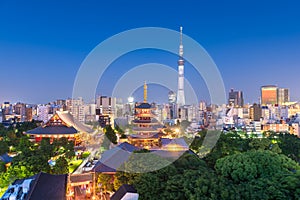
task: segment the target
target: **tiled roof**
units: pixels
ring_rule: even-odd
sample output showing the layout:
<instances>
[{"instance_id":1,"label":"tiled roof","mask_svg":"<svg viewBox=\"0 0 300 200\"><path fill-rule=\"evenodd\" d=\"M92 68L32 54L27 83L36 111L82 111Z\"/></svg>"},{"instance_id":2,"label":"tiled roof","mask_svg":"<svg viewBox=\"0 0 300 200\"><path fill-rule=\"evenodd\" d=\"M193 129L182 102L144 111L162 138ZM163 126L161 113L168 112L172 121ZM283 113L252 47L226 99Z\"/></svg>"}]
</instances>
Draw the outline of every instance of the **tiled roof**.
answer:
<instances>
[{"instance_id":1,"label":"tiled roof","mask_svg":"<svg viewBox=\"0 0 300 200\"><path fill-rule=\"evenodd\" d=\"M148 103L141 103L140 105L136 106L136 108L149 109L151 108L151 105Z\"/></svg>"},{"instance_id":2,"label":"tiled roof","mask_svg":"<svg viewBox=\"0 0 300 200\"><path fill-rule=\"evenodd\" d=\"M116 169L109 167L104 164L100 162L98 162L93 169L93 171L100 173L105 173L105 172L109 173L113 173L116 172Z\"/></svg>"},{"instance_id":3,"label":"tiled roof","mask_svg":"<svg viewBox=\"0 0 300 200\"><path fill-rule=\"evenodd\" d=\"M74 118L73 115L69 114L71 113L67 111L58 111L56 112L59 117L66 123L70 126L72 126L79 132L91 133L94 131L91 128L86 125L83 124Z\"/></svg>"},{"instance_id":4,"label":"tiled roof","mask_svg":"<svg viewBox=\"0 0 300 200\"><path fill-rule=\"evenodd\" d=\"M131 185L123 184L111 197L110 199L113 200L120 200L124 197L126 193L137 193L137 192L133 186Z\"/></svg>"},{"instance_id":5,"label":"tiled roof","mask_svg":"<svg viewBox=\"0 0 300 200\"><path fill-rule=\"evenodd\" d=\"M15 180L9 187L2 197L6 199L6 198L13 199L18 195L22 196L18 199L31 200L58 200L56 199L62 200L66 200L66 196L67 174L61 175L54 175L41 172L35 175L28 178Z\"/></svg>"},{"instance_id":6,"label":"tiled roof","mask_svg":"<svg viewBox=\"0 0 300 200\"><path fill-rule=\"evenodd\" d=\"M26 134L73 134L78 133L76 129L73 127L68 127L64 125L55 125L57 126L52 126L38 127L34 129L27 131Z\"/></svg>"},{"instance_id":7,"label":"tiled roof","mask_svg":"<svg viewBox=\"0 0 300 200\"><path fill-rule=\"evenodd\" d=\"M128 143L129 142L124 142L120 144L117 146L117 147L129 152L133 152L134 151L139 150L141 149L137 147Z\"/></svg>"},{"instance_id":8,"label":"tiled roof","mask_svg":"<svg viewBox=\"0 0 300 200\"><path fill-rule=\"evenodd\" d=\"M140 149L126 142L125 143L121 143L121 144L111 149L104 152L101 158L96 164L93 169L93 171L100 172L116 172L116 168L117 170L122 164L126 162L133 151L138 150Z\"/></svg>"},{"instance_id":9,"label":"tiled roof","mask_svg":"<svg viewBox=\"0 0 300 200\"><path fill-rule=\"evenodd\" d=\"M139 134L133 134L129 135L130 138L137 139L151 139L155 138L155 139L159 138L159 134L157 133L153 133L155 134L143 134L145 135Z\"/></svg>"},{"instance_id":10,"label":"tiled roof","mask_svg":"<svg viewBox=\"0 0 300 200\"><path fill-rule=\"evenodd\" d=\"M34 200L42 200L40 199L47 200L58 200L56 199L62 200L66 200L66 196L67 174L61 175L53 175L41 172L40 172L34 185L33 188L30 188L30 192L27 199Z\"/></svg>"},{"instance_id":11,"label":"tiled roof","mask_svg":"<svg viewBox=\"0 0 300 200\"><path fill-rule=\"evenodd\" d=\"M76 182L80 182L93 181L93 174L89 173L86 173L82 174L74 174L70 175L70 180L72 183Z\"/></svg>"}]
</instances>

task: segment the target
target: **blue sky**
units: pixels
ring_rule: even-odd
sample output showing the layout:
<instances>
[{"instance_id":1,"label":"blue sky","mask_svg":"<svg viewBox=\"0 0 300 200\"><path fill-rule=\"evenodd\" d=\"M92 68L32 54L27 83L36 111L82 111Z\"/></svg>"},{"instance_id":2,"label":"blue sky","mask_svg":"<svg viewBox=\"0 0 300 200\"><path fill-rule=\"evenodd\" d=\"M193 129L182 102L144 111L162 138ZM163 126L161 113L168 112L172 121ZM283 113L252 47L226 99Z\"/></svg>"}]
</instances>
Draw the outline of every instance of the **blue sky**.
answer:
<instances>
[{"instance_id":1,"label":"blue sky","mask_svg":"<svg viewBox=\"0 0 300 200\"><path fill-rule=\"evenodd\" d=\"M180 25L184 26L184 33L198 41L206 50L216 63L224 80L226 90L233 88L243 91L246 101L251 103L258 100L260 85L277 84L278 86L290 88L292 100L300 100L300 91L297 87L300 83L300 14L298 1L223 1L191 0L183 1L171 0L167 1L157 0L147 1L143 0L117 1L28 1L0 1L0 68L1 72L0 85L0 102L8 100L13 102L20 101L31 103L45 103L60 98L71 97L74 79L81 63L91 50L102 41L115 34L129 29L148 26L161 27L177 30ZM134 52L116 62L107 72L107 81L112 80L111 76L117 74L119 77L124 69L129 69L137 63L149 62L150 57L155 61L166 63L176 68L177 58L166 53L146 50L141 52ZM197 90L200 99L208 99L207 91L201 77L193 78L193 70L186 66L186 76L199 83ZM152 85L151 99L160 101L167 100L167 95L163 89ZM99 94L109 94L110 88L99 82Z\"/></svg>"}]
</instances>

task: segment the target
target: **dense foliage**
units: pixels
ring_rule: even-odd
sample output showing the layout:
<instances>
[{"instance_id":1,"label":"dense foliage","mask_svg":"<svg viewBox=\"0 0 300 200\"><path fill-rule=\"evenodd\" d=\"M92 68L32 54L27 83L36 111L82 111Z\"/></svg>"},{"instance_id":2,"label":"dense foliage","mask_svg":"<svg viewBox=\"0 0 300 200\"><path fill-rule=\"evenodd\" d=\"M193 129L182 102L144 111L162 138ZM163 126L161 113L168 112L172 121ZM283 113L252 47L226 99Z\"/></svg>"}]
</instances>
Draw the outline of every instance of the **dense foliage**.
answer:
<instances>
[{"instance_id":1,"label":"dense foliage","mask_svg":"<svg viewBox=\"0 0 300 200\"><path fill-rule=\"evenodd\" d=\"M104 130L105 136L103 141L102 146L103 147L106 149L109 149L109 147L111 143L116 144L117 144L117 136L115 130L110 126L112 125L109 125L105 127Z\"/></svg>"},{"instance_id":2,"label":"dense foliage","mask_svg":"<svg viewBox=\"0 0 300 200\"><path fill-rule=\"evenodd\" d=\"M114 181L114 190L117 190L124 183L134 185L140 195L140 199L247 199L300 199L300 167L298 162L299 156L299 138L290 135L278 134L273 133L263 138L247 137L244 133L230 132L221 134L219 139L212 151L201 159L196 154L186 153L173 163L165 167L158 170L145 173L139 173L117 172ZM139 165L145 162L142 157L131 156L128 161L124 166L126 171L130 171L137 168L144 167ZM190 146L196 152L200 152L203 148L202 144L207 132L202 130ZM284 144L288 140L293 148L286 144ZM152 160L155 166L158 160Z\"/></svg>"}]
</instances>

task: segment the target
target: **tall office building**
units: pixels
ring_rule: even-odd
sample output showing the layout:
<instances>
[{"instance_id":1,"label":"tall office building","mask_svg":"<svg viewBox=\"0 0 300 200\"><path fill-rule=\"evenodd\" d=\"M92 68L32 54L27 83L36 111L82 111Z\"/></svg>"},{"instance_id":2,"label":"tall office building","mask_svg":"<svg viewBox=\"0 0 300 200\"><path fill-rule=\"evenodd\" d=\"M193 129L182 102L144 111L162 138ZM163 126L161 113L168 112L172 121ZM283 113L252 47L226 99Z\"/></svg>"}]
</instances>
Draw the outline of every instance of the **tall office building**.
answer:
<instances>
[{"instance_id":1,"label":"tall office building","mask_svg":"<svg viewBox=\"0 0 300 200\"><path fill-rule=\"evenodd\" d=\"M178 69L178 86L177 99L177 103L178 107L183 106L185 105L185 101L184 86L184 66L183 51L182 36L182 32L183 28L181 26L180 28L180 41L179 52Z\"/></svg>"},{"instance_id":2,"label":"tall office building","mask_svg":"<svg viewBox=\"0 0 300 200\"><path fill-rule=\"evenodd\" d=\"M278 88L277 92L278 102L279 105L284 105L282 104L286 103L290 101L289 89L287 88Z\"/></svg>"},{"instance_id":3,"label":"tall office building","mask_svg":"<svg viewBox=\"0 0 300 200\"><path fill-rule=\"evenodd\" d=\"M169 104L172 104L176 102L176 93L173 91L169 91L168 96L168 100Z\"/></svg>"},{"instance_id":4,"label":"tall office building","mask_svg":"<svg viewBox=\"0 0 300 200\"><path fill-rule=\"evenodd\" d=\"M234 91L232 88L229 93L228 104L231 106L239 107L243 107L244 104L243 93L242 91Z\"/></svg>"},{"instance_id":5,"label":"tall office building","mask_svg":"<svg viewBox=\"0 0 300 200\"><path fill-rule=\"evenodd\" d=\"M173 91L169 91L168 96L168 104L169 102L167 112L168 113L167 115L168 117L166 118L171 119L175 119L177 116L176 107L177 109L176 102L176 93Z\"/></svg>"},{"instance_id":6,"label":"tall office building","mask_svg":"<svg viewBox=\"0 0 300 200\"><path fill-rule=\"evenodd\" d=\"M26 105L23 103L17 102L19 103L16 103L13 107L14 114L18 115L21 122L25 121L26 115Z\"/></svg>"},{"instance_id":7,"label":"tall office building","mask_svg":"<svg viewBox=\"0 0 300 200\"><path fill-rule=\"evenodd\" d=\"M67 111L71 112L71 113L75 119L83 123L85 122L85 115L84 111L85 107L84 102L82 98L83 97L80 97L76 99L72 99L70 98L66 100L66 107Z\"/></svg>"},{"instance_id":8,"label":"tall office building","mask_svg":"<svg viewBox=\"0 0 300 200\"><path fill-rule=\"evenodd\" d=\"M271 104L273 105L278 104L278 98L277 91L278 87L274 85L265 85L267 86L262 86L261 89L261 104L264 105Z\"/></svg>"},{"instance_id":9,"label":"tall office building","mask_svg":"<svg viewBox=\"0 0 300 200\"><path fill-rule=\"evenodd\" d=\"M260 105L255 103L255 104L252 105L249 109L249 118L254 121L260 121L260 120L262 116L262 109Z\"/></svg>"},{"instance_id":10,"label":"tall office building","mask_svg":"<svg viewBox=\"0 0 300 200\"><path fill-rule=\"evenodd\" d=\"M100 113L103 114L107 114L111 115L115 114L116 104L116 98L112 97L103 96L99 96L96 100L96 106L99 110L100 108Z\"/></svg>"},{"instance_id":11,"label":"tall office building","mask_svg":"<svg viewBox=\"0 0 300 200\"><path fill-rule=\"evenodd\" d=\"M42 120L40 121L46 122L50 119L49 110L50 106L48 105L38 105L37 108L37 120Z\"/></svg>"}]
</instances>

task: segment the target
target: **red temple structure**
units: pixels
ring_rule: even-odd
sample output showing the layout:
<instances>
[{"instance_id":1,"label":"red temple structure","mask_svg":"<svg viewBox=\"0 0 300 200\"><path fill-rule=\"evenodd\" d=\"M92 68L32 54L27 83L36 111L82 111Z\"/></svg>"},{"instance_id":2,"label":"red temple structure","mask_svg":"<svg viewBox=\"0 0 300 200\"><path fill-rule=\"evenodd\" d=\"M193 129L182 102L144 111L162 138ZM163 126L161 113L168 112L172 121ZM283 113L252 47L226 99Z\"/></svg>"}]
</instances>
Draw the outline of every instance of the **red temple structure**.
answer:
<instances>
[{"instance_id":1,"label":"red temple structure","mask_svg":"<svg viewBox=\"0 0 300 200\"><path fill-rule=\"evenodd\" d=\"M153 149L161 147L161 139L160 132L163 127L163 125L158 122L154 117L152 113L152 107L147 101L147 86L145 82L144 87L144 101L141 103L136 103L135 108L135 118L132 122L134 126L133 128L134 134L129 135L128 138L128 142L133 145L140 148L151 149Z\"/></svg>"},{"instance_id":2,"label":"red temple structure","mask_svg":"<svg viewBox=\"0 0 300 200\"><path fill-rule=\"evenodd\" d=\"M69 112L65 111L58 111L52 116L48 122L41 126L34 129L28 131L24 133L28 135L37 142L39 142L44 138L50 138L51 143L54 139L58 139L64 137L75 142L75 146L81 142L79 138L79 134L83 132L87 133L91 133L93 130L77 121L73 117Z\"/></svg>"}]
</instances>

